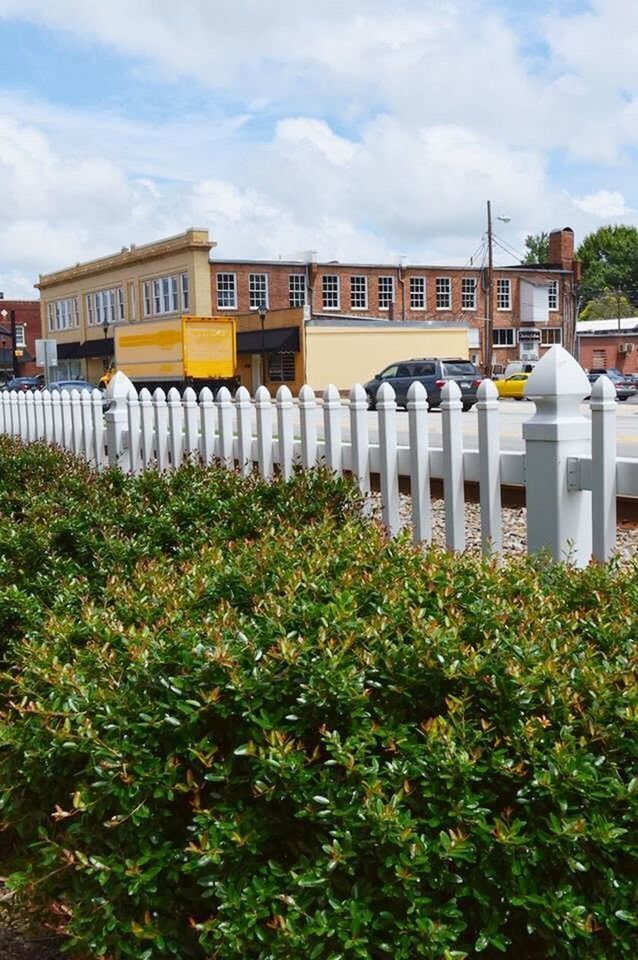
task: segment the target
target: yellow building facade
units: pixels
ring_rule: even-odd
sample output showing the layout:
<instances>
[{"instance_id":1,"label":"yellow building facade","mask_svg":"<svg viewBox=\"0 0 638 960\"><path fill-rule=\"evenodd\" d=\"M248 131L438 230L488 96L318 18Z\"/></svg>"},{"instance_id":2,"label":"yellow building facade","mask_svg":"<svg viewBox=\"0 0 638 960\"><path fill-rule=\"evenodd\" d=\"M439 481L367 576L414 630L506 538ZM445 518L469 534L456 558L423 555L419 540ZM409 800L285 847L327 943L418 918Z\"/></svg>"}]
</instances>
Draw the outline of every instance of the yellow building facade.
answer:
<instances>
[{"instance_id":1,"label":"yellow building facade","mask_svg":"<svg viewBox=\"0 0 638 960\"><path fill-rule=\"evenodd\" d=\"M40 276L36 287L40 290L42 338L56 339L58 346L58 362L57 375L59 379L83 377L96 384L113 357L113 328L115 324L136 323L184 314L208 317L211 313L211 294L209 253L213 245L206 229L191 228L184 233L145 245L124 247L119 253Z\"/></svg>"}]
</instances>

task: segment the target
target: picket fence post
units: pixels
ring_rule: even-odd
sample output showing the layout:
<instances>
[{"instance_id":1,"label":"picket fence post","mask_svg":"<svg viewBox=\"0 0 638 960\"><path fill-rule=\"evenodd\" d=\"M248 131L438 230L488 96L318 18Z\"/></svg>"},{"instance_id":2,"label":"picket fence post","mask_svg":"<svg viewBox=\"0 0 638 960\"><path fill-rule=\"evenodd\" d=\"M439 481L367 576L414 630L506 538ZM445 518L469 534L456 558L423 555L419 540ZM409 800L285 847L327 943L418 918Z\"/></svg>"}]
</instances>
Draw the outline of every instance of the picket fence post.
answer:
<instances>
[{"instance_id":1,"label":"picket fence post","mask_svg":"<svg viewBox=\"0 0 638 960\"><path fill-rule=\"evenodd\" d=\"M281 475L285 481L291 479L293 472L293 449L294 445L293 426L293 410L292 395L287 385L281 385L278 390L276 396L277 420L278 450L278 458Z\"/></svg>"},{"instance_id":2,"label":"picket fence post","mask_svg":"<svg viewBox=\"0 0 638 960\"><path fill-rule=\"evenodd\" d=\"M271 479L273 471L273 458L272 407L270 394L266 387L262 385L257 390L255 395L257 424L257 443L259 472L264 479Z\"/></svg>"},{"instance_id":3,"label":"picket fence post","mask_svg":"<svg viewBox=\"0 0 638 960\"><path fill-rule=\"evenodd\" d=\"M149 389L145 387L140 390L139 398L139 402L141 453L141 465L143 470L149 469L153 462L155 457L154 442L154 410L152 397Z\"/></svg>"},{"instance_id":4,"label":"picket fence post","mask_svg":"<svg viewBox=\"0 0 638 960\"><path fill-rule=\"evenodd\" d=\"M214 459L216 450L215 435L216 412L214 400L212 391L207 387L203 387L199 395L200 419L200 432L201 438L200 455L205 465L211 465Z\"/></svg>"},{"instance_id":5,"label":"picket fence post","mask_svg":"<svg viewBox=\"0 0 638 960\"><path fill-rule=\"evenodd\" d=\"M456 381L448 381L443 387L441 393L443 462L443 480L446 547L451 552L462 552L465 548L465 512L463 458L462 411L461 391Z\"/></svg>"},{"instance_id":6,"label":"picket fence post","mask_svg":"<svg viewBox=\"0 0 638 960\"><path fill-rule=\"evenodd\" d=\"M370 493L369 436L367 410L367 395L362 385L357 383L351 388L349 401L351 460L351 472L360 492L366 499L363 506L364 513L369 514L372 505L367 495Z\"/></svg>"},{"instance_id":7,"label":"picket fence post","mask_svg":"<svg viewBox=\"0 0 638 960\"><path fill-rule=\"evenodd\" d=\"M396 405L394 389L385 381L380 387L376 396L376 402L378 413L381 504L383 522L391 536L396 536L400 528L398 477L398 455Z\"/></svg>"},{"instance_id":8,"label":"picket fence post","mask_svg":"<svg viewBox=\"0 0 638 960\"><path fill-rule=\"evenodd\" d=\"M592 541L591 493L582 489L578 478L577 459L590 453L590 422L579 412L580 401L591 392L591 384L577 361L561 346L555 345L547 352L535 367L527 382L526 396L536 403L536 413L522 426L525 445L528 554L532 554L547 550L556 562L570 562L577 566L585 566L591 557Z\"/></svg>"},{"instance_id":9,"label":"picket fence post","mask_svg":"<svg viewBox=\"0 0 638 960\"><path fill-rule=\"evenodd\" d=\"M162 388L158 387L153 391L154 432L155 436L155 456L158 470L163 471L167 470L169 466L168 433L168 410L166 400L166 394Z\"/></svg>"},{"instance_id":10,"label":"picket fence post","mask_svg":"<svg viewBox=\"0 0 638 960\"><path fill-rule=\"evenodd\" d=\"M410 446L410 475L412 510L413 542L417 544L423 542L432 542L432 519L430 477L427 391L421 383L415 381L408 389L407 400Z\"/></svg>"},{"instance_id":11,"label":"picket fence post","mask_svg":"<svg viewBox=\"0 0 638 960\"><path fill-rule=\"evenodd\" d=\"M500 444L498 398L497 388L491 380L487 379L480 383L477 392L480 504L482 552L487 557L502 553L502 525L500 471Z\"/></svg>"},{"instance_id":12,"label":"picket fence post","mask_svg":"<svg viewBox=\"0 0 638 960\"><path fill-rule=\"evenodd\" d=\"M222 387L218 390L216 401L218 413L219 432L217 457L223 466L227 469L232 469L233 465L233 407L230 392L227 387Z\"/></svg>"},{"instance_id":13,"label":"picket fence post","mask_svg":"<svg viewBox=\"0 0 638 960\"><path fill-rule=\"evenodd\" d=\"M609 378L603 375L596 380L592 388L590 405L591 417L592 503L592 555L600 563L606 562L613 554L616 544L617 504L616 506L616 390Z\"/></svg>"},{"instance_id":14,"label":"picket fence post","mask_svg":"<svg viewBox=\"0 0 638 960\"><path fill-rule=\"evenodd\" d=\"M331 384L325 388L323 395L324 445L326 465L331 472L340 476L342 472L342 441L341 418L341 405L339 392L335 386Z\"/></svg>"},{"instance_id":15,"label":"picket fence post","mask_svg":"<svg viewBox=\"0 0 638 960\"><path fill-rule=\"evenodd\" d=\"M106 392L106 397L112 402L105 415L107 446L109 467L119 467L126 472L129 459L124 450L124 434L127 429L128 421L127 398L134 387L131 381L122 371L117 371L109 383Z\"/></svg>"},{"instance_id":16,"label":"picket fence post","mask_svg":"<svg viewBox=\"0 0 638 960\"><path fill-rule=\"evenodd\" d=\"M192 387L187 387L184 392L183 397L184 421L184 456L190 462L198 461L199 455L198 411L197 408L197 397L195 391Z\"/></svg>"},{"instance_id":17,"label":"picket fence post","mask_svg":"<svg viewBox=\"0 0 638 960\"><path fill-rule=\"evenodd\" d=\"M173 472L181 466L183 458L183 411L181 399L179 392L175 387L169 389L167 397L168 415L168 436L170 468Z\"/></svg>"},{"instance_id":18,"label":"picket fence post","mask_svg":"<svg viewBox=\"0 0 638 960\"><path fill-rule=\"evenodd\" d=\"M245 386L240 386L236 392L235 402L237 422L237 445L239 469L242 476L245 477L251 474L253 468L252 451L252 404L249 391Z\"/></svg>"},{"instance_id":19,"label":"picket fence post","mask_svg":"<svg viewBox=\"0 0 638 960\"><path fill-rule=\"evenodd\" d=\"M317 461L317 405L314 390L308 385L304 384L299 393L300 428L301 432L301 459L303 470L315 468Z\"/></svg>"},{"instance_id":20,"label":"picket fence post","mask_svg":"<svg viewBox=\"0 0 638 960\"><path fill-rule=\"evenodd\" d=\"M135 391L131 391L127 398L127 411L129 458L129 469L131 474L138 475L144 469L141 458L141 410L140 399Z\"/></svg>"}]
</instances>

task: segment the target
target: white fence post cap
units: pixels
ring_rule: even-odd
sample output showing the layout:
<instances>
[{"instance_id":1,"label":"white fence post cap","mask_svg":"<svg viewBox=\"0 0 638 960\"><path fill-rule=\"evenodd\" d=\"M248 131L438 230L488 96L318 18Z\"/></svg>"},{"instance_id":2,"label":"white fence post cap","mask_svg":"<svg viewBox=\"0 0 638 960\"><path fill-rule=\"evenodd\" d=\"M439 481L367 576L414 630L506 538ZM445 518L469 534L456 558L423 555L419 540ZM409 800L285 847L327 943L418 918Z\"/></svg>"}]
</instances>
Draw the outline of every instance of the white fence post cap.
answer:
<instances>
[{"instance_id":1,"label":"white fence post cap","mask_svg":"<svg viewBox=\"0 0 638 960\"><path fill-rule=\"evenodd\" d=\"M577 398L579 401L590 393L591 385L585 372L572 355L560 345L554 345L542 358L535 367L528 380L525 389L526 398L536 400L548 397Z\"/></svg>"},{"instance_id":2,"label":"white fence post cap","mask_svg":"<svg viewBox=\"0 0 638 960\"><path fill-rule=\"evenodd\" d=\"M130 391L135 389L131 380L121 371L117 371L110 381L105 392L107 397L113 399L124 398L128 397Z\"/></svg>"},{"instance_id":3,"label":"white fence post cap","mask_svg":"<svg viewBox=\"0 0 638 960\"><path fill-rule=\"evenodd\" d=\"M477 389L477 399L480 401L494 400L498 399L498 391L496 386L491 379L483 379L480 383Z\"/></svg>"}]
</instances>

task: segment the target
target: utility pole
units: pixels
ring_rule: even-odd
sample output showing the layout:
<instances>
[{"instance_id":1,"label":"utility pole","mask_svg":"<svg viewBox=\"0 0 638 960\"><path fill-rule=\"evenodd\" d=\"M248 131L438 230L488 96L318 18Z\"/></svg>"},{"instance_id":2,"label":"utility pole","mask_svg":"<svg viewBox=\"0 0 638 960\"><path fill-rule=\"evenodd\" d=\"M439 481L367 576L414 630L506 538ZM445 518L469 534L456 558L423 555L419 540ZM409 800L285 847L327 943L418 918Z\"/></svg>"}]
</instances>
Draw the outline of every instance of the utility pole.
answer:
<instances>
[{"instance_id":1,"label":"utility pole","mask_svg":"<svg viewBox=\"0 0 638 960\"><path fill-rule=\"evenodd\" d=\"M486 377L491 377L492 367L492 357L493 353L492 346L493 310L493 239L492 224L491 203L488 199L487 204L487 228L488 250L488 268L487 299L485 312L484 335L484 373Z\"/></svg>"}]
</instances>

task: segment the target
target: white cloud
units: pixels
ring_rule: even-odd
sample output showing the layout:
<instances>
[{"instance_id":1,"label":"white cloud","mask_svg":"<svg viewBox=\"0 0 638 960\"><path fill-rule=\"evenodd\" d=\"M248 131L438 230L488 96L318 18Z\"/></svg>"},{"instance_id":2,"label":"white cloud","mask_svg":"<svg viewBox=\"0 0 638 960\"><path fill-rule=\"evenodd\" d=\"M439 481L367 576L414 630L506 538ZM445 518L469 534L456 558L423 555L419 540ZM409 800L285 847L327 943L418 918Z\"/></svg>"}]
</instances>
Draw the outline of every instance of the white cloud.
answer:
<instances>
[{"instance_id":1,"label":"white cloud","mask_svg":"<svg viewBox=\"0 0 638 960\"><path fill-rule=\"evenodd\" d=\"M627 206L623 194L618 191L611 191L602 189L594 193L579 198L574 196L573 203L580 209L589 214L602 219L628 216L636 211Z\"/></svg>"},{"instance_id":2,"label":"white cloud","mask_svg":"<svg viewBox=\"0 0 638 960\"><path fill-rule=\"evenodd\" d=\"M192 224L209 225L220 256L289 257L311 247L326 259L382 259L401 252L413 259L465 262L485 230L485 200L512 217L509 228L498 228L520 248L524 235L568 223L579 233L596 227L600 218L629 217L638 203L630 152L638 145L638 65L630 46L638 28L638 7L623 0L593 0L585 10L563 5L546 17L482 0L348 0L241 0L143 0L90 4L83 0L0 0L0 17L21 19L63 33L72 44L116 51L122 68L161 106L151 120L93 104L80 108L49 102L30 91L0 93L0 199L5 220L0 246L7 272L0 283L17 285L24 276L181 230ZM191 83L197 108L182 110L171 101L177 76ZM571 168L579 171L577 190L568 183Z\"/></svg>"}]
</instances>

